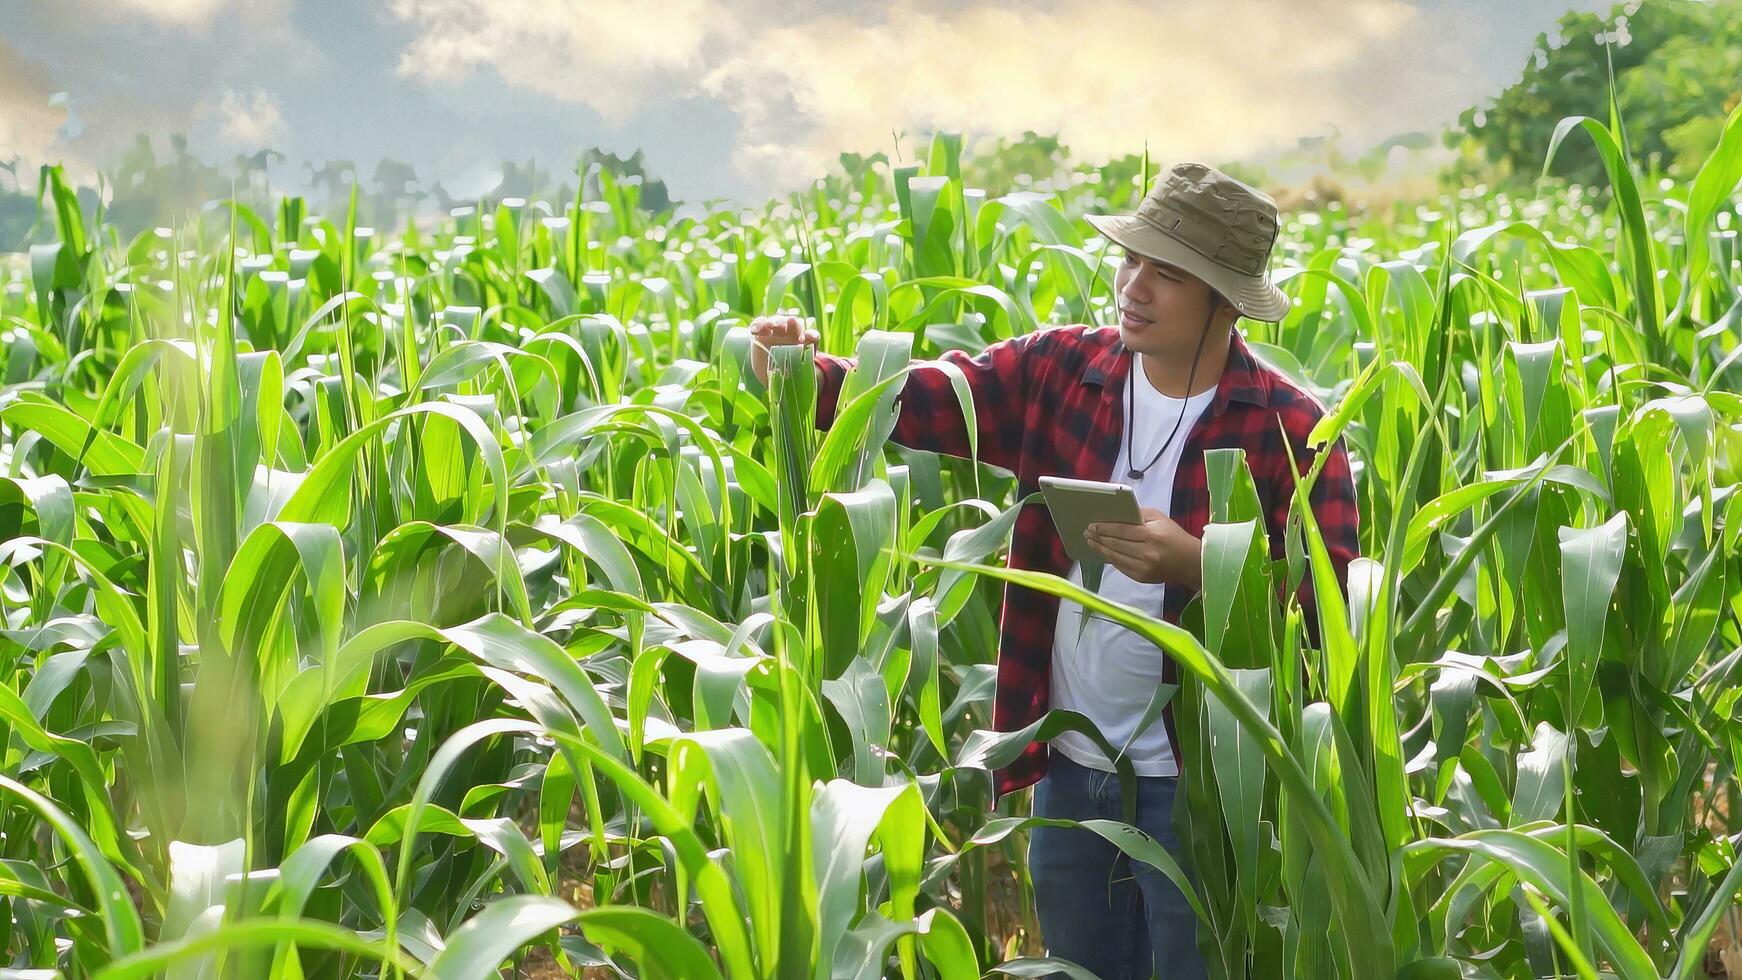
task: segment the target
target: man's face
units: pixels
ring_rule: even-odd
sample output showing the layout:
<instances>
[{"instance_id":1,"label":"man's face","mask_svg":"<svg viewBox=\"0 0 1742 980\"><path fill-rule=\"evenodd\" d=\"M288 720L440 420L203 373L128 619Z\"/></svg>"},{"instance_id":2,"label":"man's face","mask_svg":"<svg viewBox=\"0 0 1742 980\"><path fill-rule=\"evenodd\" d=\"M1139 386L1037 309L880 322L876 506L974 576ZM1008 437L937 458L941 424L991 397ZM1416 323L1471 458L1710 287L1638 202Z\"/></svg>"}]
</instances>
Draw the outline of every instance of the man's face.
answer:
<instances>
[{"instance_id":1,"label":"man's face","mask_svg":"<svg viewBox=\"0 0 1742 980\"><path fill-rule=\"evenodd\" d=\"M1126 250L1115 279L1121 338L1127 348L1144 353L1163 355L1195 348L1211 306L1213 292L1204 281L1176 266ZM1226 311L1230 320L1234 314L1231 308Z\"/></svg>"}]
</instances>

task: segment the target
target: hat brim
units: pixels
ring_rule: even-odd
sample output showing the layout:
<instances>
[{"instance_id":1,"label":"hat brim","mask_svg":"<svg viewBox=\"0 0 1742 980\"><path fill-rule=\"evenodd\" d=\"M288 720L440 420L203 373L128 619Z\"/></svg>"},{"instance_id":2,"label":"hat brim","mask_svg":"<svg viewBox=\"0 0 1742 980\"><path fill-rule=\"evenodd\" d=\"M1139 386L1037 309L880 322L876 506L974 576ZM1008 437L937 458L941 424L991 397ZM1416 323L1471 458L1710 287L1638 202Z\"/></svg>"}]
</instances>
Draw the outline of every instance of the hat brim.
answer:
<instances>
[{"instance_id":1,"label":"hat brim","mask_svg":"<svg viewBox=\"0 0 1742 980\"><path fill-rule=\"evenodd\" d=\"M1197 276L1226 298L1244 317L1265 322L1277 322L1284 318L1293 305L1290 297L1266 277L1246 275L1216 264L1190 246L1139 217L1132 215L1087 214L1084 219L1102 235L1117 244L1141 255L1177 266Z\"/></svg>"}]
</instances>

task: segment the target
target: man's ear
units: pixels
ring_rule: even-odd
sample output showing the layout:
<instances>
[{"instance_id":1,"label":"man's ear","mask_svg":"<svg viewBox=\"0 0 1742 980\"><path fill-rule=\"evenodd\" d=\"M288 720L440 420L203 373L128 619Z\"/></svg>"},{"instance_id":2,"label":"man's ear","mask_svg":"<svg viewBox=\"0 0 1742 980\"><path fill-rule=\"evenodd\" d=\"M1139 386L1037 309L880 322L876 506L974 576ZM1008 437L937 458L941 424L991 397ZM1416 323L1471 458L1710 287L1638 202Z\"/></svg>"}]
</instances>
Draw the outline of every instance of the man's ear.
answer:
<instances>
[{"instance_id":1,"label":"man's ear","mask_svg":"<svg viewBox=\"0 0 1742 980\"><path fill-rule=\"evenodd\" d=\"M1213 322L1223 329L1232 330L1240 315L1239 310L1219 292L1212 291L1212 308Z\"/></svg>"}]
</instances>

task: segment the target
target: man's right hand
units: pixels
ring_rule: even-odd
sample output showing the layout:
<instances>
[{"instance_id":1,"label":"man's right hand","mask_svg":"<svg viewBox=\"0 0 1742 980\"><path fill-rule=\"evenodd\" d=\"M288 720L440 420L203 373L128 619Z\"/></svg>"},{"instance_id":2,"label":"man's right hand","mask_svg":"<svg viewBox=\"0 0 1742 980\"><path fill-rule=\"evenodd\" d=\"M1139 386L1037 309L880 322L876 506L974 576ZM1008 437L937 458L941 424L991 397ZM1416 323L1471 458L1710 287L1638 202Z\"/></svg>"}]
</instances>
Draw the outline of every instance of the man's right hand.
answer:
<instances>
[{"instance_id":1,"label":"man's right hand","mask_svg":"<svg viewBox=\"0 0 1742 980\"><path fill-rule=\"evenodd\" d=\"M808 346L816 344L821 337L816 330L805 328L797 317L791 316L757 317L749 326L752 341L751 356L752 369L763 386L767 387L769 368L769 349L775 346L804 344Z\"/></svg>"}]
</instances>

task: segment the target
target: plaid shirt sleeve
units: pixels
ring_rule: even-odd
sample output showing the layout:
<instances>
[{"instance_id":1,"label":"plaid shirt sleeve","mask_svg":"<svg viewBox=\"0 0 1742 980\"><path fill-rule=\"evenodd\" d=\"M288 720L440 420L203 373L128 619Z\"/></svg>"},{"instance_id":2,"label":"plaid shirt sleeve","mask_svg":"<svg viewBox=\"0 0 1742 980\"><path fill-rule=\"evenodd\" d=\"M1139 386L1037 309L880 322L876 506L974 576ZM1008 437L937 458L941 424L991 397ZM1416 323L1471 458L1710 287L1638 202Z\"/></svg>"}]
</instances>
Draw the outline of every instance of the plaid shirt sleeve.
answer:
<instances>
[{"instance_id":1,"label":"plaid shirt sleeve","mask_svg":"<svg viewBox=\"0 0 1742 980\"><path fill-rule=\"evenodd\" d=\"M907 447L970 459L977 448L979 461L1014 471L1021 451L1025 402L1025 356L1037 334L1033 333L993 343L975 356L960 350L946 351L935 361L916 361L906 379L899 400L899 415L890 440ZM834 422L838 402L848 371L857 364L857 358L818 352L814 357L819 373L816 426L826 431ZM967 423L950 370L939 365L950 365L962 375L971 397L978 446L971 446Z\"/></svg>"}]
</instances>

